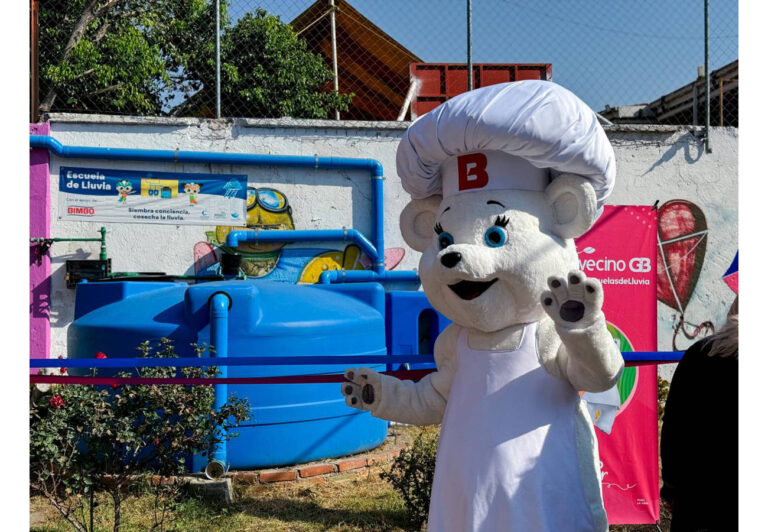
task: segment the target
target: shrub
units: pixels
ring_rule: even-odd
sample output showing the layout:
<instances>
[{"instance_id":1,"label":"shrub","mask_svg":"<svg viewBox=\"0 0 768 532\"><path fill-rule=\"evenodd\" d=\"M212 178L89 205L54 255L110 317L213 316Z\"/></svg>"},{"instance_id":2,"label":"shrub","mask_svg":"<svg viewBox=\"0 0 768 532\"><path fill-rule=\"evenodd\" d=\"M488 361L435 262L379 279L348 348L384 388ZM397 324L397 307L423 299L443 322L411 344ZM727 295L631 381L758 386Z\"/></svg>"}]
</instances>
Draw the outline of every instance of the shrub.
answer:
<instances>
[{"instance_id":1,"label":"shrub","mask_svg":"<svg viewBox=\"0 0 768 532\"><path fill-rule=\"evenodd\" d=\"M219 409L213 409L214 391L212 386L155 385L127 385L116 387L81 385L53 386L43 393L33 387L30 409L30 482L32 491L44 496L78 531L93 531L94 491L106 491L113 503L113 530L119 531L121 503L130 495L151 492L155 495L155 528L162 528L167 508L179 495L179 482L161 482L155 476L170 477L184 474L188 460L197 452L208 453L213 445L238 435L230 430L248 418L249 408L247 401L233 397ZM143 357L177 358L172 341L163 338L155 348L145 341L139 347ZM178 373L175 367L141 368L136 372L143 377L173 377ZM181 375L191 378L213 377L218 374L217 367L180 368ZM206 347L194 346L199 357ZM100 352L96 358L106 358Z\"/></svg>"},{"instance_id":2,"label":"shrub","mask_svg":"<svg viewBox=\"0 0 768 532\"><path fill-rule=\"evenodd\" d=\"M660 424L663 420L665 411L666 401L668 397L670 383L664 379L660 376L657 376L657 388L658 410L658 420Z\"/></svg>"},{"instance_id":3,"label":"shrub","mask_svg":"<svg viewBox=\"0 0 768 532\"><path fill-rule=\"evenodd\" d=\"M432 484L435 470L435 463L439 433L439 426L431 426L423 429L418 435L410 448L403 449L394 461L390 472L381 472L380 477L391 483L400 494L404 501L408 513L409 519L415 527L419 528L426 522L428 515Z\"/></svg>"}]
</instances>

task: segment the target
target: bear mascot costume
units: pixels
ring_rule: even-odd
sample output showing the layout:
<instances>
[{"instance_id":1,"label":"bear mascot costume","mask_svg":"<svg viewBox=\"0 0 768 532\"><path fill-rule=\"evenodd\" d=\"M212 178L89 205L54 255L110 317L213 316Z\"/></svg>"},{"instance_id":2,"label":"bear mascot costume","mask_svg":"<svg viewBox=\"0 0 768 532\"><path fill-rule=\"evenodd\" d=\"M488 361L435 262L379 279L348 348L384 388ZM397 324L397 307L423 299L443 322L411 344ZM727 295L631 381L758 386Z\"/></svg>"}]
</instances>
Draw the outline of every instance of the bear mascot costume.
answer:
<instances>
[{"instance_id":1,"label":"bear mascot costume","mask_svg":"<svg viewBox=\"0 0 768 532\"><path fill-rule=\"evenodd\" d=\"M488 86L455 97L411 123L397 149L397 171L412 199L400 216L401 233L410 247L421 253L419 272L425 294L433 307L453 321L435 341L437 371L416 382L401 380L364 368L350 368L341 389L349 406L370 411L375 417L415 425L442 424L428 519L428 531L592 532L609 530L602 500L596 437L580 391L599 392L610 389L619 378L625 364L607 328L602 310L603 292L600 282L581 273L574 239L591 228L613 186L616 170L613 150L593 111L571 92L549 81L524 81Z\"/></svg>"}]
</instances>

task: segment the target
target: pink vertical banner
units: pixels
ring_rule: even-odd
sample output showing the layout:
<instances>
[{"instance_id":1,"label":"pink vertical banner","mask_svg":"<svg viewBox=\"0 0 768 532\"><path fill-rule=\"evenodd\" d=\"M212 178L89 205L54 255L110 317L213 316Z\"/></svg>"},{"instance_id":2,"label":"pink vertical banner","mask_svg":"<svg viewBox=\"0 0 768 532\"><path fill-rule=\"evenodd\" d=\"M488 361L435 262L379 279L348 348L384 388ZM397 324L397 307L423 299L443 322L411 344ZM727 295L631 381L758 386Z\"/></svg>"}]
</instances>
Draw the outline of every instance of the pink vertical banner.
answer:
<instances>
[{"instance_id":1,"label":"pink vertical banner","mask_svg":"<svg viewBox=\"0 0 768 532\"><path fill-rule=\"evenodd\" d=\"M589 276L601 280L605 295L604 310L610 331L622 351L655 351L657 342L656 301L656 242L657 222L656 211L650 206L606 206L602 215L591 230L576 241L582 271ZM657 388L656 366L626 367L617 386L620 404L609 435L596 427L601 465L603 498L610 524L640 524L655 523L659 518L659 494Z\"/></svg>"},{"instance_id":2,"label":"pink vertical banner","mask_svg":"<svg viewBox=\"0 0 768 532\"><path fill-rule=\"evenodd\" d=\"M48 255L39 256L37 244L30 243L29 254L30 276L30 354L32 358L50 358L50 329L49 312L51 281L51 265ZM46 149L31 149L30 154L30 237L49 237L51 216L49 154ZM50 130L48 122L40 124L30 124L30 134L47 135Z\"/></svg>"}]
</instances>

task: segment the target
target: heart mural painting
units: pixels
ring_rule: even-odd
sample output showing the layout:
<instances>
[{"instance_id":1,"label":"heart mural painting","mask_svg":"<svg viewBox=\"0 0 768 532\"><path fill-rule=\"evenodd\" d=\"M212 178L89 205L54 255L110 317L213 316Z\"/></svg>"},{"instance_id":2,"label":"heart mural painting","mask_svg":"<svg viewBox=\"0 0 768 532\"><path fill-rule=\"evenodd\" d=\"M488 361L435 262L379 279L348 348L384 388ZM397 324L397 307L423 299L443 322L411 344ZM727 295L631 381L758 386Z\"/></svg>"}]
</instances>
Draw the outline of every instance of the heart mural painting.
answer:
<instances>
[{"instance_id":1,"label":"heart mural painting","mask_svg":"<svg viewBox=\"0 0 768 532\"><path fill-rule=\"evenodd\" d=\"M675 199L664 203L658 210L657 284L657 300L680 312L681 316L676 326L673 341L673 349L677 349L675 338L680 329L688 339L695 339L702 331L714 330L710 321L697 325L692 333L686 332L684 313L697 284L705 258L708 230L705 215L697 205L687 200Z\"/></svg>"},{"instance_id":2,"label":"heart mural painting","mask_svg":"<svg viewBox=\"0 0 768 532\"><path fill-rule=\"evenodd\" d=\"M672 200L663 204L658 211L657 286L657 296L658 300L683 313L692 295L700 274L706 250L707 236L706 218L698 206L688 200Z\"/></svg>"}]
</instances>

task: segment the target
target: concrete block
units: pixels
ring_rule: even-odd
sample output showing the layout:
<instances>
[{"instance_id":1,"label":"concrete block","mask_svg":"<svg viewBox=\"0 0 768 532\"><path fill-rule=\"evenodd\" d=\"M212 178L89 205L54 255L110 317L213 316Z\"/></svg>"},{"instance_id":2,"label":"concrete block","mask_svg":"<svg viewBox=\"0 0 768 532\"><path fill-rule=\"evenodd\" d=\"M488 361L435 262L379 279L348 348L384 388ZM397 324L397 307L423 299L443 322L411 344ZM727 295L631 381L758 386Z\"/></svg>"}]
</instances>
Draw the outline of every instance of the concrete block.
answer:
<instances>
[{"instance_id":1,"label":"concrete block","mask_svg":"<svg viewBox=\"0 0 768 532\"><path fill-rule=\"evenodd\" d=\"M188 487L189 493L207 500L223 504L231 504L234 499L231 478L223 478L214 480L210 480L201 478L193 478L189 480Z\"/></svg>"}]
</instances>

